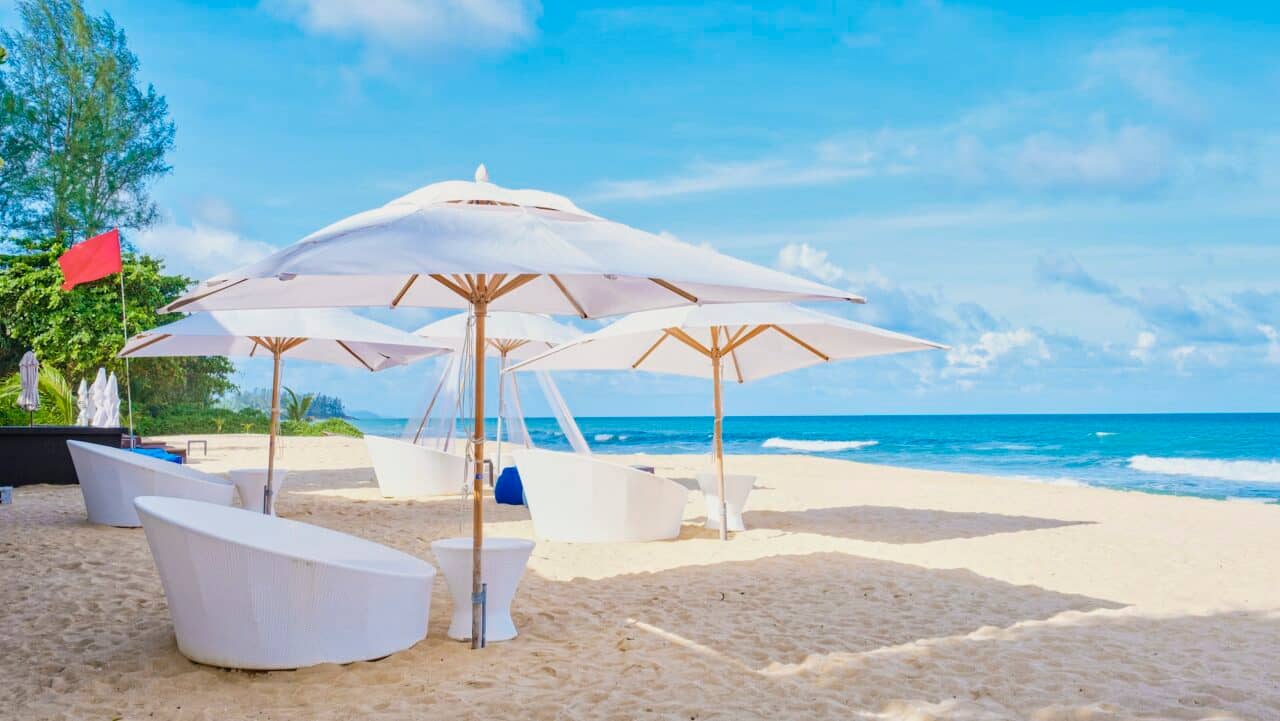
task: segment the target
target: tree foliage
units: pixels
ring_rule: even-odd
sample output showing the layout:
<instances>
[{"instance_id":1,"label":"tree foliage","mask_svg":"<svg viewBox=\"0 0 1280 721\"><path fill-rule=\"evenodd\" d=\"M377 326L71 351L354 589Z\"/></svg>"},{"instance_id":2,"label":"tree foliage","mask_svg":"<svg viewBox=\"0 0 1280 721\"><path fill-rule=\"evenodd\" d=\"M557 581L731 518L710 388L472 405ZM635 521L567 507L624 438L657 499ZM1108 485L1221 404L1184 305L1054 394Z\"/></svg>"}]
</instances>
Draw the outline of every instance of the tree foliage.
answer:
<instances>
[{"instance_id":1,"label":"tree foliage","mask_svg":"<svg viewBox=\"0 0 1280 721\"><path fill-rule=\"evenodd\" d=\"M50 366L42 364L39 369L37 387L40 398L40 407L33 419L43 424L69 425L74 423L78 414L75 389L58 370ZM0 384L0 418L7 424L20 425L31 420L27 413L18 408L17 400L21 392L21 378L19 373L14 373Z\"/></svg>"},{"instance_id":2,"label":"tree foliage","mask_svg":"<svg viewBox=\"0 0 1280 721\"><path fill-rule=\"evenodd\" d=\"M62 274L55 260L63 249L56 245L47 250L29 252L0 258L0 306L9 312L0 317L0 335L20 341L16 346L32 348L42 363L58 368L73 382L90 375L100 366L106 367L124 381L123 362L115 357L124 344L117 276L83 284L69 291L61 291ZM205 403L233 387L228 379L233 367L226 358L146 358L132 362L132 375L135 410L152 411L166 403ZM190 282L187 278L162 274L159 260L126 252L123 267L130 332L134 332L178 319L177 315L158 316L154 310L179 296Z\"/></svg>"},{"instance_id":3,"label":"tree foliage","mask_svg":"<svg viewBox=\"0 0 1280 721\"><path fill-rule=\"evenodd\" d=\"M43 366L60 370L73 384L103 365L124 381L123 364L114 357L123 345L118 279L115 275L62 292L57 257L74 243L111 227L142 228L154 222L158 213L149 195L150 184L170 170L164 158L173 145L174 130L164 98L136 81L138 62L110 15L89 16L79 0L20 0L17 6L21 29L0 32L0 44L8 49L8 62L0 68L0 156L8 161L0 170L0 252L0 353L0 373L14 369L24 349L34 349ZM134 410L150 416L161 415L165 404L186 403L206 404L230 388L231 362L221 358L155 358L132 363ZM123 278L128 304L128 329L134 333L177 319L178 315L158 316L153 310L178 297L192 282L186 277L163 274L160 260L128 251L123 254Z\"/></svg>"},{"instance_id":4,"label":"tree foliage","mask_svg":"<svg viewBox=\"0 0 1280 721\"><path fill-rule=\"evenodd\" d=\"M290 388L286 387L281 399L284 404L286 419L290 421L307 421L311 404L315 398L314 394L300 395Z\"/></svg>"},{"instance_id":5,"label":"tree foliage","mask_svg":"<svg viewBox=\"0 0 1280 721\"><path fill-rule=\"evenodd\" d=\"M0 223L9 241L27 249L66 245L112 227L141 228L154 223L158 212L148 193L150 183L170 170L164 157L173 144L174 126L169 119L166 101L150 86L141 89L136 80L138 61L126 45L125 35L108 13L96 18L86 14L80 0L26 0L17 4L23 30L0 32L0 41L11 53L0 75L0 156L8 161L0 171Z\"/></svg>"}]
</instances>

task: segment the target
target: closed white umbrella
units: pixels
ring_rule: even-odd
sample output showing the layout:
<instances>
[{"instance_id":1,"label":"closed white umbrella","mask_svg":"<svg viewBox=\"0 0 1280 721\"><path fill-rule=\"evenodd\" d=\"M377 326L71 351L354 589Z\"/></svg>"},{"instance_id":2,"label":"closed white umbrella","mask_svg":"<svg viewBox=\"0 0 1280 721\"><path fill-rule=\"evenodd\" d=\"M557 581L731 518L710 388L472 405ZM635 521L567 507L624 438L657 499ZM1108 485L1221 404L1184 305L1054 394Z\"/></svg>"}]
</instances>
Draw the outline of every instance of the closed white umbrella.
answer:
<instances>
[{"instance_id":1,"label":"closed white umbrella","mask_svg":"<svg viewBox=\"0 0 1280 721\"><path fill-rule=\"evenodd\" d=\"M652 311L632 314L592 334L586 335L512 367L508 370L638 370L677 374L712 379L714 390L714 448L722 520L726 518L723 464L721 380L724 373L740 383L831 361L941 348L946 346L786 303L742 303ZM720 537L725 538L727 522L720 523Z\"/></svg>"},{"instance_id":2,"label":"closed white umbrella","mask_svg":"<svg viewBox=\"0 0 1280 721\"><path fill-rule=\"evenodd\" d=\"M105 427L106 423L107 405L106 399L107 379L105 369L100 367L90 388L90 396L93 410L90 419L90 425L96 427Z\"/></svg>"},{"instance_id":3,"label":"closed white umbrella","mask_svg":"<svg viewBox=\"0 0 1280 721\"><path fill-rule=\"evenodd\" d=\"M117 427L121 425L120 410L119 412L120 402L118 382L114 372L111 372L108 377L105 396L106 400L107 408L105 427Z\"/></svg>"},{"instance_id":4,"label":"closed white umbrella","mask_svg":"<svg viewBox=\"0 0 1280 721\"><path fill-rule=\"evenodd\" d=\"M472 646L480 648L483 598L480 569L483 532L484 424L484 359L487 345L486 320L490 311L507 310L597 317L687 304L779 300L863 300L856 295L607 220L586 212L564 197L540 191L507 189L489 183L485 166L478 167L475 182L454 181L432 184L378 208L343 219L257 262L210 279L166 307L167 311L330 306L401 306L469 308L475 319L474 348L473 598Z\"/></svg>"},{"instance_id":5,"label":"closed white umbrella","mask_svg":"<svg viewBox=\"0 0 1280 721\"><path fill-rule=\"evenodd\" d=\"M91 400L90 402L88 387L86 381L82 378L79 384L76 395L77 415L75 423L78 426L88 426L92 415L90 409Z\"/></svg>"},{"instance_id":6,"label":"closed white umbrella","mask_svg":"<svg viewBox=\"0 0 1280 721\"><path fill-rule=\"evenodd\" d=\"M413 335L342 310L331 309L254 310L196 313L178 321L136 335L128 340L119 357L200 356L272 357L273 365L267 485L263 513L271 513L276 439L278 434L282 359L286 357L323 362L375 371L444 353L449 349L434 347Z\"/></svg>"},{"instance_id":7,"label":"closed white umbrella","mask_svg":"<svg viewBox=\"0 0 1280 721\"><path fill-rule=\"evenodd\" d=\"M499 355L499 390L496 436L497 447L495 456L500 471L502 467L503 422L507 411L505 392L508 381L512 384L512 396L520 426L516 442L529 440L523 425L523 415L519 410L519 395L514 376L501 375L510 360L529 358L583 335L578 329L555 321L546 315L505 311L494 311L489 314L485 324L487 345ZM433 345L462 348L474 333L474 319L467 313L452 315L419 328L413 333ZM449 374L447 369L419 425L419 435ZM581 435L575 428L561 428L572 443ZM571 416L557 412L557 419L564 425L573 421Z\"/></svg>"},{"instance_id":8,"label":"closed white umbrella","mask_svg":"<svg viewBox=\"0 0 1280 721\"><path fill-rule=\"evenodd\" d=\"M27 351L20 360L19 370L21 390L17 402L18 406L29 413L29 423L33 424L33 413L40 408L40 401L38 384L39 380L39 363L33 351Z\"/></svg>"}]
</instances>

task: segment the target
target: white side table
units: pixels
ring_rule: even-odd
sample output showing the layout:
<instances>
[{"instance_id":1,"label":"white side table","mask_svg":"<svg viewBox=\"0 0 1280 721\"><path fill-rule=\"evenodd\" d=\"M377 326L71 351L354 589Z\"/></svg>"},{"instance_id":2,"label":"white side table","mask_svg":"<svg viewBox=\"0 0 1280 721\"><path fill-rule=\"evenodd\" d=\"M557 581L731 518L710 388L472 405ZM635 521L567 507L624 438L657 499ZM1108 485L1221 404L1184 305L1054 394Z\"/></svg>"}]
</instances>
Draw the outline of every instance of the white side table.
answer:
<instances>
[{"instance_id":1,"label":"white side table","mask_svg":"<svg viewBox=\"0 0 1280 721\"><path fill-rule=\"evenodd\" d=\"M510 606L535 544L527 539L486 537L482 542L482 583L486 584L485 642L505 641L515 637L517 632L510 615ZM448 631L449 638L468 641L471 637L471 592L473 540L469 537L440 539L431 543L437 562L444 575L454 606L451 624Z\"/></svg>"},{"instance_id":2,"label":"white side table","mask_svg":"<svg viewBox=\"0 0 1280 721\"><path fill-rule=\"evenodd\" d=\"M756 477L752 475L725 473L725 501L728 520L727 531L745 531L745 526L742 516L744 506L752 488ZM696 478L703 494L706 507L706 528L720 529L720 509L717 474L713 472L698 472Z\"/></svg>"},{"instance_id":3,"label":"white side table","mask_svg":"<svg viewBox=\"0 0 1280 721\"><path fill-rule=\"evenodd\" d=\"M267 475L267 468L244 468L228 470L228 478L236 487L241 500L241 506L246 510L262 513L263 509ZM288 474L286 469L274 468L274 493L278 496L283 487ZM272 515L275 515L274 504Z\"/></svg>"}]
</instances>

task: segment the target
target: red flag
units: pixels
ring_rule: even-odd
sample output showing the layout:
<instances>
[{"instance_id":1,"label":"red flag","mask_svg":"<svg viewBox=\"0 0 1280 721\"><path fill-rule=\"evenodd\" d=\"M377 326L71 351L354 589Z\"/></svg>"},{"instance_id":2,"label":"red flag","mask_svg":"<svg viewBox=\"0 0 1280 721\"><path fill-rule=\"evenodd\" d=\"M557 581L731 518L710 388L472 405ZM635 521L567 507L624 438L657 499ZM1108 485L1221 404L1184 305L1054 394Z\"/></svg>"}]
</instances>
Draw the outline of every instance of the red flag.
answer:
<instances>
[{"instance_id":1,"label":"red flag","mask_svg":"<svg viewBox=\"0 0 1280 721\"><path fill-rule=\"evenodd\" d=\"M121 271L122 267L120 241L118 228L113 229L75 245L58 258L64 277L63 290L69 290L82 283L90 282Z\"/></svg>"}]
</instances>

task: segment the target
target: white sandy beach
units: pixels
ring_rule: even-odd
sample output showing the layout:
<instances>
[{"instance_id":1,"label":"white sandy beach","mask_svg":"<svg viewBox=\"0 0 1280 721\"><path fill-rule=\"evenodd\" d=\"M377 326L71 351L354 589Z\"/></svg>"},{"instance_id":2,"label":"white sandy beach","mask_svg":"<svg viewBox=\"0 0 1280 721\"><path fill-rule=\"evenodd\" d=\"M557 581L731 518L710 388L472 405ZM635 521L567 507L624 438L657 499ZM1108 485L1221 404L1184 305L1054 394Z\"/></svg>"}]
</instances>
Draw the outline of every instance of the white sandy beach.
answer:
<instances>
[{"instance_id":1,"label":"white sandy beach","mask_svg":"<svg viewBox=\"0 0 1280 721\"><path fill-rule=\"evenodd\" d=\"M0 717L7 719L636 719L1022 719L1066 721L1089 719L1280 719L1280 507L1161 496L868 465L802 456L741 456L728 459L729 470L759 475L745 518L751 529L723 543L701 527L702 499L691 492L683 535L673 542L613 545L538 544L512 611L521 636L477 653L445 636L451 600L438 576L427 639L408 651L374 662L267 673L233 672L197 665L181 657L143 531L88 525L78 487L19 487L13 505L0 507ZM280 515L355 534L433 561L430 541L466 531L467 510L457 500L381 500L361 441L341 438L288 438L283 463L292 473L278 504ZM211 436L208 458L195 452L194 467L214 472L263 464L265 437ZM533 537L525 508L487 505L488 534ZM688 482L702 457L645 456L662 474Z\"/></svg>"}]
</instances>

